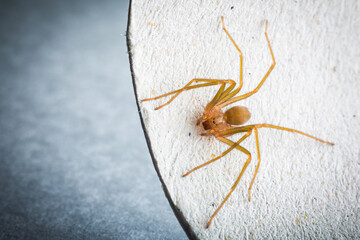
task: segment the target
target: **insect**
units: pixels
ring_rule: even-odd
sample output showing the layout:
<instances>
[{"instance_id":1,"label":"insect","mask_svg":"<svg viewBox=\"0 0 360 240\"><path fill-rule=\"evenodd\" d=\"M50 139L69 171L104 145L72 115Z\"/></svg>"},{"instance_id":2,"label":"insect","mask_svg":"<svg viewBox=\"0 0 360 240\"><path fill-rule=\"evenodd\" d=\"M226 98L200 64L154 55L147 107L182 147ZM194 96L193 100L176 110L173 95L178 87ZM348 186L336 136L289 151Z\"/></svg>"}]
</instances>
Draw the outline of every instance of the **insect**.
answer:
<instances>
[{"instance_id":1,"label":"insect","mask_svg":"<svg viewBox=\"0 0 360 240\"><path fill-rule=\"evenodd\" d=\"M243 85L243 54L227 30L224 23L224 18L221 17L223 29L239 53L240 57L240 77L239 86L235 88L236 83L232 80L216 79L193 79L182 88L153 98L143 99L141 102L155 100L168 96L173 95L167 102L154 109L157 110L171 103L181 93L188 90L209 86L220 85L220 87L213 99L206 105L203 115L198 119L197 124L202 127L201 136L213 136L220 141L230 146L228 149L218 156L192 169L183 175L184 178L191 173L212 163L220 159L234 149L236 149L247 155L247 159L237 178L228 193L212 215L206 226L208 228L216 215L223 206L237 186L242 176L250 162L252 157L250 151L239 145L254 132L257 151L257 158L258 162L251 182L248 191L248 199L251 200L251 190L261 162L259 144L258 129L263 128L270 128L287 131L300 134L316 140L330 145L334 145L333 143L326 141L297 130L264 123L262 124L242 125L249 120L251 115L248 109L242 106L235 106L223 112L222 109L228 105L245 99L253 95L259 90L274 68L276 64L274 56L268 36L267 32L268 24L266 20L265 35L273 62L265 75L255 89L247 93L237 96ZM225 137L240 133L244 134L238 141L234 142Z\"/></svg>"}]
</instances>

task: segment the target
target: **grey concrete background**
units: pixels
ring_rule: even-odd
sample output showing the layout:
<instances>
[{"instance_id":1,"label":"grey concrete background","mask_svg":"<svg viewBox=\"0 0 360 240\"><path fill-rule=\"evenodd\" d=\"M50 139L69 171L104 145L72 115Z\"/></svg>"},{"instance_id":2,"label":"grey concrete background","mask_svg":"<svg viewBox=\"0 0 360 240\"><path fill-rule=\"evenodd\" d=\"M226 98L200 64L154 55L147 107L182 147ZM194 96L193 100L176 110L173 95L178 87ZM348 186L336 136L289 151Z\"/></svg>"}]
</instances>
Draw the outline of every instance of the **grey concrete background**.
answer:
<instances>
[{"instance_id":1,"label":"grey concrete background","mask_svg":"<svg viewBox=\"0 0 360 240\"><path fill-rule=\"evenodd\" d=\"M173 214L162 190L151 161L141 127L135 101L131 79L125 38L128 12L128 1L61 1L0 1L0 193L0 239L185 239L185 235Z\"/></svg>"}]
</instances>

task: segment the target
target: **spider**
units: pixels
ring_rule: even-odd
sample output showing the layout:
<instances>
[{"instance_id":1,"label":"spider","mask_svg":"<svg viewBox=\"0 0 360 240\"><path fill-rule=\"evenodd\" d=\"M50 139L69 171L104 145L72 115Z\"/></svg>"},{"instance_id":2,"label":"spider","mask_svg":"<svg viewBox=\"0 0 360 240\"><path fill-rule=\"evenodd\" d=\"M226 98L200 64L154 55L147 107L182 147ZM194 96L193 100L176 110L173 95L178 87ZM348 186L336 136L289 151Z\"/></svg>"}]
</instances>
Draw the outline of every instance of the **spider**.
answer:
<instances>
[{"instance_id":1,"label":"spider","mask_svg":"<svg viewBox=\"0 0 360 240\"><path fill-rule=\"evenodd\" d=\"M213 99L206 105L203 115L198 119L197 124L202 127L201 136L212 136L231 147L218 156L192 169L183 175L184 178L191 173L218 160L223 157L235 148L247 155L247 159L242 169L233 185L228 193L212 215L206 226L208 228L216 215L223 206L235 189L251 160L251 153L240 144L254 132L257 151L257 157L258 163L248 190L249 195L247 199L251 200L251 190L261 162L259 144L258 129L263 128L270 128L282 130L300 134L330 145L334 145L333 143L326 141L297 130L265 123L261 124L256 124L241 126L249 120L251 115L248 109L242 106L235 106L223 112L222 108L233 103L243 100L255 94L259 90L274 68L276 64L274 56L267 33L268 23L266 20L265 35L273 62L265 75L255 89L247 93L237 96L241 89L243 84L243 54L225 27L224 18L221 16L222 25L223 29L239 53L240 57L240 79L239 86L235 88L236 82L230 79L193 79L182 88L153 98L142 99L142 102L146 101L155 100L166 96L173 95L169 101L155 108L156 111L169 104L181 93L188 90L209 86L220 85L220 87ZM226 138L237 133L245 133L238 141L234 142ZM198 83L195 85L191 84Z\"/></svg>"}]
</instances>

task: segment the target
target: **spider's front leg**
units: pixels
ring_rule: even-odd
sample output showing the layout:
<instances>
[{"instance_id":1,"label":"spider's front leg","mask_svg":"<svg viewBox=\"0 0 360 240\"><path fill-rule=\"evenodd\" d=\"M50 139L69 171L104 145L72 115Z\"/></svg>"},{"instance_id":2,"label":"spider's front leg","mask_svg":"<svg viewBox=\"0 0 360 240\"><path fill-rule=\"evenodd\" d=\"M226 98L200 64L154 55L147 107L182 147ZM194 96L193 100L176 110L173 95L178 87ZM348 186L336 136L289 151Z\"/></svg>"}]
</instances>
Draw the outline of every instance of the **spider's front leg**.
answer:
<instances>
[{"instance_id":1,"label":"spider's front leg","mask_svg":"<svg viewBox=\"0 0 360 240\"><path fill-rule=\"evenodd\" d=\"M223 29L235 47L239 53L240 59L240 79L238 88L235 89L230 95L221 101L224 101L236 95L241 89L243 85L243 55L240 49L228 31L225 26L224 19L225 18L221 17L223 28Z\"/></svg>"},{"instance_id":2,"label":"spider's front leg","mask_svg":"<svg viewBox=\"0 0 360 240\"><path fill-rule=\"evenodd\" d=\"M258 85L255 89L245 94L235 97L234 98L235 95L234 94L231 98L227 98L217 104L218 107L222 108L230 104L244 99L249 97L254 94L259 90L274 68L276 64L274 56L269 39L267 34L268 22L267 20L266 22L265 35L271 55L273 62L267 72Z\"/></svg>"},{"instance_id":3,"label":"spider's front leg","mask_svg":"<svg viewBox=\"0 0 360 240\"><path fill-rule=\"evenodd\" d=\"M188 90L203 87L218 85L221 85L220 88L217 93L213 99L208 105L209 107L209 105L213 106L219 101L220 97L229 92L234 88L235 84L234 80L229 79L225 80L221 79L192 79L189 83L185 85L185 87L179 89L159 96L153 98L149 98L141 100L142 102L160 99L160 98L175 94L176 95L172 96L170 100L156 108L154 109L157 110L169 104L181 93ZM201 82L206 82L201 84L191 86L192 83L198 83ZM226 82L227 83L231 85L224 91Z\"/></svg>"}]
</instances>

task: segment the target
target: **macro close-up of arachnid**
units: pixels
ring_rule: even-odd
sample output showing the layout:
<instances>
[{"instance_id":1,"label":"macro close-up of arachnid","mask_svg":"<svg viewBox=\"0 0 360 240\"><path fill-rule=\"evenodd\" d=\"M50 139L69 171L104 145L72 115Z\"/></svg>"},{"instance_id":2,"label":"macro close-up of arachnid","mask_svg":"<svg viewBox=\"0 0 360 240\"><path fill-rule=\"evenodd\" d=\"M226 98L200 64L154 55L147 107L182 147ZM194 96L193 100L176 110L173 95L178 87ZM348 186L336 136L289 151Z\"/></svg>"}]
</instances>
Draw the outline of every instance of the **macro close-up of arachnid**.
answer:
<instances>
[{"instance_id":1,"label":"macro close-up of arachnid","mask_svg":"<svg viewBox=\"0 0 360 240\"><path fill-rule=\"evenodd\" d=\"M228 105L238 102L251 96L259 90L274 68L276 64L272 48L267 34L268 22L266 21L265 35L269 48L273 62L265 75L255 89L247 93L237 96L240 92L243 85L243 54L227 30L224 23L224 18L221 17L223 29L240 54L240 81L238 87L235 89L236 83L234 80L214 79L192 79L185 87L153 98L143 99L142 101L156 100L160 98L172 95L171 99L154 110L158 110L169 104L184 91L204 87L216 85L220 85L220 88L212 100L206 105L203 116L197 121L197 125L201 125L203 129L201 135L206 136L212 135L222 142L230 146L230 147L220 155L194 168L183 175L185 177L194 171L218 160L235 148L247 155L247 159L230 191L212 215L206 226L208 228L216 215L223 206L237 186L242 176L250 162L252 157L251 153L246 149L240 145L245 140L254 132L255 136L257 152L257 159L258 161L255 172L249 187L249 202L251 198L251 190L261 162L259 143L258 129L263 128L270 128L287 131L300 134L330 145L334 145L334 143L329 142L297 130L265 123L241 126L249 120L251 115L248 109L242 106L234 106L223 112L222 109ZM241 133L244 135L234 142L225 137Z\"/></svg>"},{"instance_id":2,"label":"macro close-up of arachnid","mask_svg":"<svg viewBox=\"0 0 360 240\"><path fill-rule=\"evenodd\" d=\"M311 239L360 239L360 27L360 0L335 1L321 0L316 1L162 0L55 1L33 0L29 1L0 1L0 213L0 239L89 239L164 240Z\"/></svg>"},{"instance_id":3,"label":"macro close-up of arachnid","mask_svg":"<svg viewBox=\"0 0 360 240\"><path fill-rule=\"evenodd\" d=\"M358 157L360 136L356 134L353 128L358 129L359 101L358 68L356 57L359 52L355 47L358 42L355 34L356 5L325 2L267 2L259 1L243 2L233 1L208 3L201 1L187 2L185 7L178 1L163 2L132 1L127 36L134 89L139 115L150 156L165 196L180 225L190 239L296 239L358 237L358 214L354 214L360 190Z\"/></svg>"}]
</instances>

